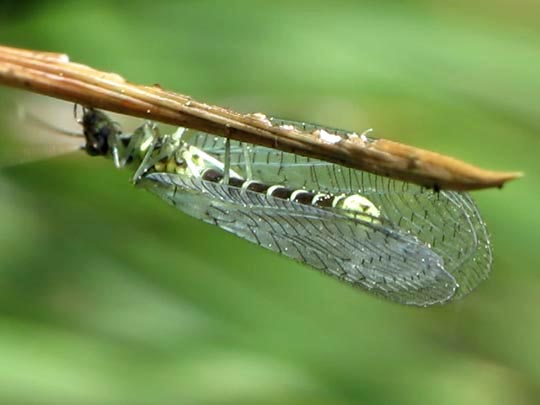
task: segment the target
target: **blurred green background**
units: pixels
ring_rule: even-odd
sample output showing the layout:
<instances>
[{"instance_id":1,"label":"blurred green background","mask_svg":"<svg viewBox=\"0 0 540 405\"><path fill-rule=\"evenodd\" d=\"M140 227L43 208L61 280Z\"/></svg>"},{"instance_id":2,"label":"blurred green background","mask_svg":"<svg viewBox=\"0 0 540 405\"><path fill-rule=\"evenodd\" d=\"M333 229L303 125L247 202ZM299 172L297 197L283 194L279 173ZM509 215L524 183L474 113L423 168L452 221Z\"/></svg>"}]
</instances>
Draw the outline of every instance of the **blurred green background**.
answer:
<instances>
[{"instance_id":1,"label":"blurred green background","mask_svg":"<svg viewBox=\"0 0 540 405\"><path fill-rule=\"evenodd\" d=\"M443 152L487 168L525 171L526 177L503 188L474 193L491 232L495 255L492 277L459 303L427 309L410 308L379 300L173 210L155 197L129 185L129 172L115 170L111 162L78 153L14 165L4 165L0 172L0 404L226 403L513 404L538 402L540 398L540 260L539 241L540 51L539 2L531 0L306 2L214 1L140 2L0 2L0 42L7 45L68 53L72 60L121 74L135 82L161 85L201 100L248 112L261 111L272 115L361 131L373 126L376 135ZM13 124L13 104L45 103L20 91L0 87L0 155L7 161L26 160L14 144L24 130ZM70 104L50 113L37 109L52 124L64 127L73 121ZM48 150L54 135L47 134L42 151Z\"/></svg>"}]
</instances>

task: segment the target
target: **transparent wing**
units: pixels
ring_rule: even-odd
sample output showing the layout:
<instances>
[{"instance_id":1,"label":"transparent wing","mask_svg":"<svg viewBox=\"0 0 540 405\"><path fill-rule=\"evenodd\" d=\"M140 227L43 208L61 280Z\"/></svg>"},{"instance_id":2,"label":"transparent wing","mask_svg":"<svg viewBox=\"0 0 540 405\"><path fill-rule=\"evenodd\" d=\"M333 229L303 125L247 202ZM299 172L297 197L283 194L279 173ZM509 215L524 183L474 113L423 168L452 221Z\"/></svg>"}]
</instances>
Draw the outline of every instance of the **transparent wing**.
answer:
<instances>
[{"instance_id":1,"label":"transparent wing","mask_svg":"<svg viewBox=\"0 0 540 405\"><path fill-rule=\"evenodd\" d=\"M410 233L420 240L442 259L445 271L451 274L456 280L459 286L454 298L459 298L470 292L481 282L488 277L492 262L492 253L487 230L474 201L467 193L448 191L435 192L416 185L390 179L318 160L257 146L247 146L249 153L245 154L245 148L239 142L231 141L231 168L240 173L246 173L246 155L255 179L268 184L278 184L293 188L351 194L358 193L366 197L380 209L382 218L403 233ZM224 140L205 133L190 131L191 143L220 159L224 157ZM273 119L273 125L292 125L302 130L309 132L322 127L316 125ZM347 131L325 128L328 132L347 137Z\"/></svg>"},{"instance_id":2,"label":"transparent wing","mask_svg":"<svg viewBox=\"0 0 540 405\"><path fill-rule=\"evenodd\" d=\"M424 306L446 301L454 295L456 284L454 277L445 271L443 261L439 255L412 235L386 224L359 220L314 206L301 204L285 199L281 199L227 185L205 181L197 177L163 173L153 173L144 177L139 184L186 213L266 248L280 253L375 294L401 303Z\"/></svg>"}]
</instances>

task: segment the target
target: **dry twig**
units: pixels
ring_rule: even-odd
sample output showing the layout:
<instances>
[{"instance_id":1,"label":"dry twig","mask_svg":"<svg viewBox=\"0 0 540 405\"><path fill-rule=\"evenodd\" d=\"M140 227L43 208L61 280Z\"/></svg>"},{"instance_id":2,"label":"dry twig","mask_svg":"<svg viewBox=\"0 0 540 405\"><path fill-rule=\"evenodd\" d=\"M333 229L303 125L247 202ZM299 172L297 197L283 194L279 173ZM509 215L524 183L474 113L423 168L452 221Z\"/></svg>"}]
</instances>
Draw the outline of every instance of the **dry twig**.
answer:
<instances>
[{"instance_id":1,"label":"dry twig","mask_svg":"<svg viewBox=\"0 0 540 405\"><path fill-rule=\"evenodd\" d=\"M184 95L167 91L157 86L146 86L129 83L121 76L96 70L87 66L70 62L67 55L26 50L0 46L0 83L90 106L198 130L276 149L333 162L341 165L438 189L469 190L501 186L507 181L520 177L521 173L487 171L447 156L384 139L369 141L361 137L331 142L319 133L307 133L284 126L273 125L263 114L241 114L228 109L199 102Z\"/></svg>"}]
</instances>

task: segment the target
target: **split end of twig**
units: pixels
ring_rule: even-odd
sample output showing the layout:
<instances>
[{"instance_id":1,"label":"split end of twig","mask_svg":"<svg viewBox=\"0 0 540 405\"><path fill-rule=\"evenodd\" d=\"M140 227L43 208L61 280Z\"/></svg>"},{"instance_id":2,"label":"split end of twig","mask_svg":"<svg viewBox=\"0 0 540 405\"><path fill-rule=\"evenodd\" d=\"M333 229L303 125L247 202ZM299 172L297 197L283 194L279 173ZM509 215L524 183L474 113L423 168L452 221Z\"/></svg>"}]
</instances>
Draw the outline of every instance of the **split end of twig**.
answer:
<instances>
[{"instance_id":1,"label":"split end of twig","mask_svg":"<svg viewBox=\"0 0 540 405\"><path fill-rule=\"evenodd\" d=\"M440 188L446 188L461 191L468 191L485 189L490 188L497 188L501 189L507 182L524 177L524 172L508 172L488 171L481 169L477 169L477 171L482 171L481 176L460 176L459 182L451 182L440 185Z\"/></svg>"},{"instance_id":2,"label":"split end of twig","mask_svg":"<svg viewBox=\"0 0 540 405\"><path fill-rule=\"evenodd\" d=\"M486 170L460 160L434 152L414 147L385 139L380 139L372 142L371 147L379 152L391 155L396 170L396 176L405 181L413 182L436 190L445 189L460 191L469 191L490 188L501 188L506 182L523 177L523 172L511 172Z\"/></svg>"}]
</instances>

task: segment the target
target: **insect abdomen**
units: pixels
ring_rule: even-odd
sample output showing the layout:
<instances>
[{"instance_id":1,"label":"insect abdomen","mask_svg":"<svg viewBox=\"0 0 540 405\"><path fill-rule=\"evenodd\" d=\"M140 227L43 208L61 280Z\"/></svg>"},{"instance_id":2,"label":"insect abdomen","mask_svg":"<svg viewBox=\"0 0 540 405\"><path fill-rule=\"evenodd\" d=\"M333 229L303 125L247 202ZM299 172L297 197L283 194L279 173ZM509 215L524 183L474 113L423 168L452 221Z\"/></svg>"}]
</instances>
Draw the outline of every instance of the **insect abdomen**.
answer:
<instances>
[{"instance_id":1,"label":"insect abdomen","mask_svg":"<svg viewBox=\"0 0 540 405\"><path fill-rule=\"evenodd\" d=\"M352 215L359 215L376 218L380 216L380 212L370 200L358 194L354 194L350 195L342 194L337 195L329 193L304 190L305 189L294 189L279 185L269 185L253 180L248 180L232 177L228 180L228 185L259 193L263 193L270 197L284 199L304 205L310 205L323 208L334 208L342 210ZM206 169L202 175L202 179L208 181L215 183L219 183L223 182L223 173L214 169Z\"/></svg>"}]
</instances>

